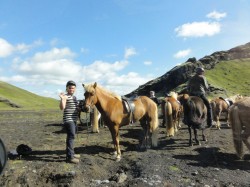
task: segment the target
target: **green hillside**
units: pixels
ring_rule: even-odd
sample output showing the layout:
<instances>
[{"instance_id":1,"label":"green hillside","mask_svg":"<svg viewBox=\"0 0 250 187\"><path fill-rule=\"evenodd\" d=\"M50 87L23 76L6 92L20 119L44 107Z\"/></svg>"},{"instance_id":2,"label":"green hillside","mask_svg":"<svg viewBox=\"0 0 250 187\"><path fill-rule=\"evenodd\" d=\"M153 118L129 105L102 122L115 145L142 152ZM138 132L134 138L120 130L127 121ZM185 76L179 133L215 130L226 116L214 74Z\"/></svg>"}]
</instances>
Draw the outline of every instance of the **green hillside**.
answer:
<instances>
[{"instance_id":1,"label":"green hillside","mask_svg":"<svg viewBox=\"0 0 250 187\"><path fill-rule=\"evenodd\" d=\"M59 101L55 99L40 96L14 86L4 82L0 81L0 110L14 110L12 109L19 110L33 110L54 109L59 109L58 107Z\"/></svg>"},{"instance_id":2,"label":"green hillside","mask_svg":"<svg viewBox=\"0 0 250 187\"><path fill-rule=\"evenodd\" d=\"M206 71L206 76L209 83L216 87L222 88L222 89L226 90L228 96L232 95L239 94L246 96L250 96L250 58L246 58L244 59L240 59L229 61L222 61L217 64L216 65L212 70Z\"/></svg>"}]
</instances>

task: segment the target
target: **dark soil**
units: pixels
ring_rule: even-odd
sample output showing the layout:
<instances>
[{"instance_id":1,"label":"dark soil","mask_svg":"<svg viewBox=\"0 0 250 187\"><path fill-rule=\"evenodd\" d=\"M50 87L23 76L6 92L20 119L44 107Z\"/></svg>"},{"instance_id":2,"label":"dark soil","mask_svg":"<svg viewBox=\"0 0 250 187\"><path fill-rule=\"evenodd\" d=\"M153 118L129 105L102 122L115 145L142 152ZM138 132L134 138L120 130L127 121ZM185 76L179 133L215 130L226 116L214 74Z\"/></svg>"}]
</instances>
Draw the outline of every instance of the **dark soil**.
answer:
<instances>
[{"instance_id":1,"label":"dark soil","mask_svg":"<svg viewBox=\"0 0 250 187\"><path fill-rule=\"evenodd\" d=\"M30 187L37 186L134 186L144 187L151 186L161 187L162 186L223 186L227 187L250 186L250 158L249 153L245 155L244 160L237 160L233 144L231 129L222 121L222 129L218 130L213 127L206 131L208 142L201 141L201 145L188 146L188 140L189 136L187 128L184 124L175 137L170 138L166 137L165 128L159 127L159 147L155 149L140 150L138 145L143 135L141 127L137 124L120 128L120 141L122 152L122 158L120 162L116 162L113 152L110 132L107 128L101 127L99 133L91 133L87 126L79 126L79 131L75 141L75 151L81 155L81 160L79 164L70 164L65 162L65 140L66 136L61 124L61 118L54 120L48 119L46 112L27 112L29 113L9 111L8 112L0 111L0 137L4 142L8 150L15 150L18 145L25 144L31 147L33 151L30 155L15 158L8 160L7 166L0 177L0 186L28 186ZM199 131L199 139L201 140L201 131ZM243 148L247 152L246 147Z\"/></svg>"}]
</instances>

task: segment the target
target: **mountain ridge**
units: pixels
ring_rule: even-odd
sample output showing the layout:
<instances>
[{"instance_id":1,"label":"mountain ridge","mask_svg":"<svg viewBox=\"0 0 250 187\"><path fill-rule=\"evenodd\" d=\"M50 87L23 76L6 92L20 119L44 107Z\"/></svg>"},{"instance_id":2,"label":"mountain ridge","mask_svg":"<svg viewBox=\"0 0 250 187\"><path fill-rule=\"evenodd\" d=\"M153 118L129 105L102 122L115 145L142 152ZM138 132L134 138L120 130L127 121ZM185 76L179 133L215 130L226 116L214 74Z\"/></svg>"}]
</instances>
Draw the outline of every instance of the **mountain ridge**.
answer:
<instances>
[{"instance_id":1,"label":"mountain ridge","mask_svg":"<svg viewBox=\"0 0 250 187\"><path fill-rule=\"evenodd\" d=\"M214 69L221 62L229 62L233 61L237 59L246 59L250 58L250 42L230 49L226 51L219 51L215 52L210 55L207 55L198 60L194 57L189 59L185 62L173 68L161 76L148 82L144 84L139 86L137 89L126 95L129 97L134 94L143 95L148 95L150 90L154 90L157 96L163 96L167 93L171 91L175 91L179 93L183 93L186 92L186 84L190 77L194 74L197 67L203 67L207 73L208 72ZM227 91L221 87L215 86L210 84L211 92L212 93L217 91L218 93L210 95L226 95ZM248 64L246 65L250 65L250 59ZM250 80L250 77L246 77L249 78Z\"/></svg>"}]
</instances>

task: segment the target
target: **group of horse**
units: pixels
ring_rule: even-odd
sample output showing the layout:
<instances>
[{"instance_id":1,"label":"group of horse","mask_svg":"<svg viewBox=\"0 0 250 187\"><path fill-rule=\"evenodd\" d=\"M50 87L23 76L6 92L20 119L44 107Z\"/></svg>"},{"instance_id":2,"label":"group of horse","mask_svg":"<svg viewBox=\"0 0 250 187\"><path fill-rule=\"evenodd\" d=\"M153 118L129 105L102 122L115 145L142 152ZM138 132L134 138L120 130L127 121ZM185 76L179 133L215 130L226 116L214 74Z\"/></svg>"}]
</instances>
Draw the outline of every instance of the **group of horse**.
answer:
<instances>
[{"instance_id":1,"label":"group of horse","mask_svg":"<svg viewBox=\"0 0 250 187\"><path fill-rule=\"evenodd\" d=\"M118 95L94 83L95 84L82 85L85 91L84 95L85 99L83 108L85 112L90 112L93 107L96 114L100 113L104 124L108 127L111 134L114 146L115 155L117 160L121 160L121 153L119 141L119 131L120 127L131 124L129 123L139 121L144 133L144 137L141 144L141 147L157 147L158 143L157 137L159 124L158 117L158 107L156 103L147 96L139 96L131 99L127 98L125 99ZM193 129L195 137L194 138L196 143L200 145L200 143L197 137L197 130L201 128L203 140L206 140L204 133L206 122L207 109L201 98L194 96L190 96L187 94L178 95L177 93L173 92L160 103L163 117L163 123L166 127L166 136L174 136L180 127L180 120L184 110L187 117L187 122L189 133L189 145L193 146L191 129ZM244 142L250 151L250 145L247 141L247 139L250 135L250 119L248 115L250 111L250 98L248 97L240 99L238 95L230 99L233 103L231 107L224 105L226 100L222 98L218 98L211 101L211 106L212 106L217 128L220 128L219 119L221 113L227 111L229 114L229 121L232 128L236 152L239 158L243 158L243 147L242 142ZM98 132L98 120L92 119L96 121L93 125L93 131ZM241 134L243 129L245 133Z\"/></svg>"}]
</instances>

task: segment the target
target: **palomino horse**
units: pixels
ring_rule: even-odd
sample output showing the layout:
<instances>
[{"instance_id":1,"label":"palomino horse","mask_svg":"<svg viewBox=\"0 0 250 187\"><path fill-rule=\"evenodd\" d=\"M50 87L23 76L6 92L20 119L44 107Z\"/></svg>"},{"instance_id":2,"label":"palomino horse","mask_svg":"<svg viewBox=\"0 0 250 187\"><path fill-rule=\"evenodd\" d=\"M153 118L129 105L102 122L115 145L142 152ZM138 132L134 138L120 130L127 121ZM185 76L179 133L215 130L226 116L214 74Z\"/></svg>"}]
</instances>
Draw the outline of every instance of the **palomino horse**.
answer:
<instances>
[{"instance_id":1,"label":"palomino horse","mask_svg":"<svg viewBox=\"0 0 250 187\"><path fill-rule=\"evenodd\" d=\"M213 117L213 119L216 123L216 125L215 125L217 129L220 129L221 125L220 120L221 115L223 112L226 113L228 112L228 108L234 103L230 100L221 98L221 97L217 98L216 98L211 101L210 100L210 104L212 109ZM226 115L226 120L227 118L227 113Z\"/></svg>"},{"instance_id":2,"label":"palomino horse","mask_svg":"<svg viewBox=\"0 0 250 187\"><path fill-rule=\"evenodd\" d=\"M243 142L242 144L243 141L249 150L250 150L250 145L248 141L248 137L250 136L250 116L249 118L250 110L250 97L246 97L234 103L229 109L229 119L232 129L233 136L233 140L237 156L241 159L243 158Z\"/></svg>"},{"instance_id":3,"label":"palomino horse","mask_svg":"<svg viewBox=\"0 0 250 187\"><path fill-rule=\"evenodd\" d=\"M101 114L104 122L108 127L111 133L115 151L117 155L115 159L120 160L121 158L121 152L119 142L119 129L121 126L128 125L131 121L139 121L144 131L144 137L142 145L147 142L147 137L149 136L152 146L156 147L158 142L157 141L158 117L158 111L157 106L154 101L149 98L145 96L140 96L134 99L131 105L134 105L133 109L131 114L125 106L120 96L116 95L94 83L95 84L83 85L85 92L84 94L85 98L85 105L86 111L89 111L91 107L96 106L98 110Z\"/></svg>"},{"instance_id":4,"label":"palomino horse","mask_svg":"<svg viewBox=\"0 0 250 187\"><path fill-rule=\"evenodd\" d=\"M196 143L200 145L200 143L198 139L197 138L197 129L202 129L202 133L203 141L206 141L206 138L204 134L204 131L207 119L207 109L202 99L196 96L190 96L187 94L183 94L180 98L179 96L180 101L183 105L184 114L186 117L186 123L187 123L190 137L189 140L189 146L193 146L192 137L191 128L193 129Z\"/></svg>"},{"instance_id":5,"label":"palomino horse","mask_svg":"<svg viewBox=\"0 0 250 187\"><path fill-rule=\"evenodd\" d=\"M242 96L238 94L236 95L235 95L225 99L221 98L222 97L216 98L214 99L210 102L213 114L213 119L216 123L216 128L219 129L220 129L221 126L220 121L220 117L222 112L226 113L226 120L228 120L228 110L231 105L236 101L243 98L242 97ZM229 124L228 125L229 127Z\"/></svg>"},{"instance_id":6,"label":"palomino horse","mask_svg":"<svg viewBox=\"0 0 250 187\"><path fill-rule=\"evenodd\" d=\"M180 128L180 119L181 115L182 107L180 103L177 99L178 94L175 92L171 92L169 97L164 98L164 99L161 103L162 112L163 116L163 121L162 125L164 126L166 123L167 136L174 136L175 133L178 132L178 128Z\"/></svg>"}]
</instances>

